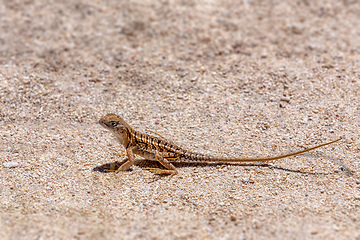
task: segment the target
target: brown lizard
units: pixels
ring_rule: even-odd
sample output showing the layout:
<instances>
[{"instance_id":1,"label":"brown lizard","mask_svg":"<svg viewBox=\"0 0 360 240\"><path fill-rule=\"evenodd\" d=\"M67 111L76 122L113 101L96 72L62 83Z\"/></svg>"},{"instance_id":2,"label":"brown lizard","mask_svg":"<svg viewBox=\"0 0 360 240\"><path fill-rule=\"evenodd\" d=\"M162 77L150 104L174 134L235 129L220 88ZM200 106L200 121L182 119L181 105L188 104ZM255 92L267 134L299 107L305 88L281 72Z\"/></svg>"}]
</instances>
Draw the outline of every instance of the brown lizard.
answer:
<instances>
[{"instance_id":1,"label":"brown lizard","mask_svg":"<svg viewBox=\"0 0 360 240\"><path fill-rule=\"evenodd\" d=\"M146 169L157 174L169 174L173 175L178 173L172 162L201 163L220 163L261 162L280 159L301 154L336 142L342 139L342 138L292 153L272 157L256 158L226 158L218 157L197 153L191 152L180 147L161 137L156 137L136 131L119 116L115 114L108 114L99 120L100 125L111 131L125 148L128 160L119 167L115 172L124 171L128 170L134 164L135 160L134 155L138 155L149 160L156 160L167 169L149 168Z\"/></svg>"}]
</instances>

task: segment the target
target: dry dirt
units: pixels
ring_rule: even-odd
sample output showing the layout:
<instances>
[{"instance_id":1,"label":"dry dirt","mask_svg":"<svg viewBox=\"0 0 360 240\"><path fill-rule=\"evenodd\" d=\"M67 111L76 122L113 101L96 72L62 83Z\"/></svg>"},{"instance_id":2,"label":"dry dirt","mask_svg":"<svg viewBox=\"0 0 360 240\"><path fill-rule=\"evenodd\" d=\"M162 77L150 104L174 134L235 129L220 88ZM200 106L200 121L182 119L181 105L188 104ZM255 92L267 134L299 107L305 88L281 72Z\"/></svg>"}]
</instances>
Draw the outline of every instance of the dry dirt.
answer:
<instances>
[{"instance_id":1,"label":"dry dirt","mask_svg":"<svg viewBox=\"0 0 360 240\"><path fill-rule=\"evenodd\" d=\"M89 1L1 0L0 8L0 239L360 239L360 142L359 138L360 108L360 2L355 0L328 0L218 1L214 0L184 1ZM176 164L180 173L172 177L158 177L144 168L158 164L140 159L130 171L117 174L98 171L105 165L123 161L123 148L97 121L109 111L121 115L135 128L142 131L152 130L189 150L223 156L243 156L250 157L269 156L299 150L344 136L342 141L303 155L265 164L212 165Z\"/></svg>"}]
</instances>

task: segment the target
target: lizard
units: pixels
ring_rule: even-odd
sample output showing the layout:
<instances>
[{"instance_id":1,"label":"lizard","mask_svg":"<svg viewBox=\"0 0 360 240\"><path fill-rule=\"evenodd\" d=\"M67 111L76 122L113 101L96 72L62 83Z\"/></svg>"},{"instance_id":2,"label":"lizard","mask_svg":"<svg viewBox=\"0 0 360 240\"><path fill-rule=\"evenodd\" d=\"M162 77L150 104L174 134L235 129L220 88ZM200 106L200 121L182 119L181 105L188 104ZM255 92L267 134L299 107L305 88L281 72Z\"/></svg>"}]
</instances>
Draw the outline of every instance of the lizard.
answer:
<instances>
[{"instance_id":1,"label":"lizard","mask_svg":"<svg viewBox=\"0 0 360 240\"><path fill-rule=\"evenodd\" d=\"M341 137L335 140L318 145L288 154L269 157L253 158L226 158L192 152L178 146L162 137L155 137L135 130L122 118L115 114L110 113L99 120L99 124L112 133L126 149L127 161L120 166L115 172L128 171L135 161L135 155L138 155L148 160L154 160L158 162L167 169L151 168L145 168L148 170L156 174L165 174L174 175L179 173L171 162L200 163L234 163L257 162L262 162L281 159L301 154L340 141Z\"/></svg>"}]
</instances>

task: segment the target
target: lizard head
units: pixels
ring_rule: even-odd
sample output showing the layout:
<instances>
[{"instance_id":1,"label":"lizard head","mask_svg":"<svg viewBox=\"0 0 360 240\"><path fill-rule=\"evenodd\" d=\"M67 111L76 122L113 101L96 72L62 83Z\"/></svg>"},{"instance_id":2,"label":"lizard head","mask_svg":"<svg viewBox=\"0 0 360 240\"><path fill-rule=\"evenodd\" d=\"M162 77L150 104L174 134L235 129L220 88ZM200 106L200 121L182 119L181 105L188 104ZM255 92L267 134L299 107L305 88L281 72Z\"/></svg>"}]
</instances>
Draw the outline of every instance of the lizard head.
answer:
<instances>
[{"instance_id":1,"label":"lizard head","mask_svg":"<svg viewBox=\"0 0 360 240\"><path fill-rule=\"evenodd\" d=\"M103 117L99 120L99 124L114 134L123 145L125 145L128 139L127 135L131 128L121 117L115 114L110 113Z\"/></svg>"}]
</instances>

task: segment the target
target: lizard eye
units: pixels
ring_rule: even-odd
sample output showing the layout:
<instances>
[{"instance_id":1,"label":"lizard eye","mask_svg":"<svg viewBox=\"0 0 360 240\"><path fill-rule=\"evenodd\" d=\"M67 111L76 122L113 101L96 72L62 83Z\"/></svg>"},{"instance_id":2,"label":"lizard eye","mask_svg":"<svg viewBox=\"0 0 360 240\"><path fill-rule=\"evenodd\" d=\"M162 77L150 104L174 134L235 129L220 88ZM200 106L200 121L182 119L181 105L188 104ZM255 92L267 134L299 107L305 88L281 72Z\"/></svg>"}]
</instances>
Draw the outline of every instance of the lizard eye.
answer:
<instances>
[{"instance_id":1,"label":"lizard eye","mask_svg":"<svg viewBox=\"0 0 360 240\"><path fill-rule=\"evenodd\" d=\"M117 122L112 121L111 123L110 121L110 123L112 127L116 127L117 126Z\"/></svg>"}]
</instances>

